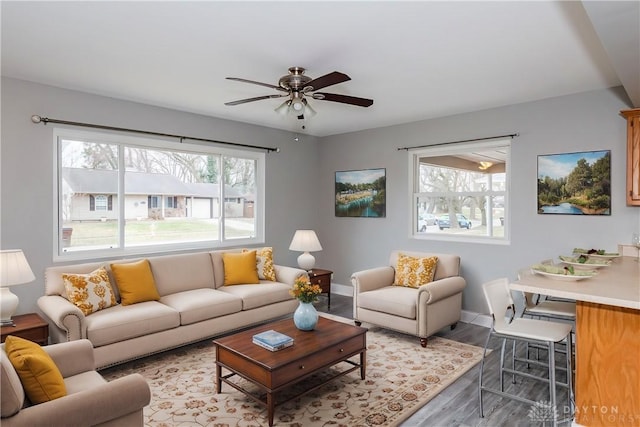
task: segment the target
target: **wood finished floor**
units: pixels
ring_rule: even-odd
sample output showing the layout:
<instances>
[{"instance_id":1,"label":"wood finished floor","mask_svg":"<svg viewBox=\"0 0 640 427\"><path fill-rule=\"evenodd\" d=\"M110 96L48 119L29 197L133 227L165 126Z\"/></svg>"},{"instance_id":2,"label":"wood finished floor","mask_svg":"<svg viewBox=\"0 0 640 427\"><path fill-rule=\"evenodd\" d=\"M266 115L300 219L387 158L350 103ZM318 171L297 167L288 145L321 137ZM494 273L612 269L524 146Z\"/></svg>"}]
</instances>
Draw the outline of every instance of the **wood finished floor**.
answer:
<instances>
[{"instance_id":1,"label":"wood finished floor","mask_svg":"<svg viewBox=\"0 0 640 427\"><path fill-rule=\"evenodd\" d=\"M551 422L533 421L529 416L531 405L483 392L485 418L479 418L478 383L479 364L478 364L439 394L404 422L400 426L407 427L501 426L516 427L551 425ZM447 328L436 335L457 341L483 347L489 330L480 326L460 322L454 330ZM506 391L516 390L519 395L535 401L549 401L548 387L545 383L517 376L516 384L512 384L509 377L505 377ZM495 388L499 388L497 370L499 363L501 341L493 338L490 345L494 351L488 356L485 365L485 384ZM331 294L331 308L329 313L349 318L353 317L352 297ZM558 388L558 410L560 419L570 418L565 413L568 407L566 390ZM316 305L317 310L327 312L327 299L322 297ZM533 368L528 371L534 373L545 372L542 368ZM571 426L571 421L559 422L559 426ZM558 380L564 382L565 376L560 373ZM563 356L557 355L556 360L564 361ZM540 352L541 360L546 356L546 352ZM523 354L525 349L521 348L518 354ZM418 338L415 345L419 346Z\"/></svg>"}]
</instances>

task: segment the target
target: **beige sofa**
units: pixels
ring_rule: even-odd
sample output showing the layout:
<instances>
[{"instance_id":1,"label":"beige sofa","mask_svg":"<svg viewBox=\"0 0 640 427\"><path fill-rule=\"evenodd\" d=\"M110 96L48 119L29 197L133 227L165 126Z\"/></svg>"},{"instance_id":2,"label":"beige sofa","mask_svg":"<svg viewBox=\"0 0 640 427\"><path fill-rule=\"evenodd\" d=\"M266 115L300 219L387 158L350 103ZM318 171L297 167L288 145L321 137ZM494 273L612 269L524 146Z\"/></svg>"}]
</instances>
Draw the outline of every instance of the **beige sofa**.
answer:
<instances>
[{"instance_id":1,"label":"beige sofa","mask_svg":"<svg viewBox=\"0 0 640 427\"><path fill-rule=\"evenodd\" d=\"M110 263L125 262L121 260L48 267L45 272L45 295L39 298L38 306L49 319L51 341L55 343L83 339L88 339L94 346L96 365L98 369L194 342L293 313L298 303L288 292L297 277L308 274L303 270L274 264L277 282L261 280L259 285L251 284L224 286L224 265L222 255L225 251L213 251L148 257L160 300L127 305L119 304L85 316L82 311L67 299L62 277L62 273L87 274L102 266L107 268L118 301L117 286L109 267Z\"/></svg>"},{"instance_id":2,"label":"beige sofa","mask_svg":"<svg viewBox=\"0 0 640 427\"><path fill-rule=\"evenodd\" d=\"M366 322L419 337L422 347L426 346L428 337L446 326L455 327L461 316L462 292L466 285L465 279L460 276L460 259L457 255L396 250L390 254L389 266L375 268L353 273L351 280L354 288L353 311L356 324ZM438 258L433 281L415 288L394 286L399 253L413 257L423 258L436 256Z\"/></svg>"},{"instance_id":3,"label":"beige sofa","mask_svg":"<svg viewBox=\"0 0 640 427\"><path fill-rule=\"evenodd\" d=\"M0 349L1 379L1 423L3 427L18 426L112 426L123 427L143 425L143 408L150 403L150 389L144 378L138 374L133 374L108 382L96 371L92 345L88 340L80 340L43 347L56 365L63 377L67 395L53 400L30 406L19 377L4 350L4 343Z\"/></svg>"}]
</instances>

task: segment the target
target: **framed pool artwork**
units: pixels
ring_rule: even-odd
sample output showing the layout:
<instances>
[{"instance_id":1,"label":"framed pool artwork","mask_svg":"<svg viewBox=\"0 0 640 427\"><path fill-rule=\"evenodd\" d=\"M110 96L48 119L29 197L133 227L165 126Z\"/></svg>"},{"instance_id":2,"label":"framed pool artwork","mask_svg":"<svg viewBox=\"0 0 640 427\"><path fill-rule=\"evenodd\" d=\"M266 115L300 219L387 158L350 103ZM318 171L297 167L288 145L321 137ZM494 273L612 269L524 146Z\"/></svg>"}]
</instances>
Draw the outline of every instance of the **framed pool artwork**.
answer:
<instances>
[{"instance_id":1,"label":"framed pool artwork","mask_svg":"<svg viewBox=\"0 0 640 427\"><path fill-rule=\"evenodd\" d=\"M539 155L537 169L537 208L539 214L594 215L611 215L611 150L602 151L591 151L557 154Z\"/></svg>"},{"instance_id":2,"label":"framed pool artwork","mask_svg":"<svg viewBox=\"0 0 640 427\"><path fill-rule=\"evenodd\" d=\"M339 171L335 172L335 217L363 217L378 218L386 216L386 168L379 168L377 169Z\"/></svg>"}]
</instances>

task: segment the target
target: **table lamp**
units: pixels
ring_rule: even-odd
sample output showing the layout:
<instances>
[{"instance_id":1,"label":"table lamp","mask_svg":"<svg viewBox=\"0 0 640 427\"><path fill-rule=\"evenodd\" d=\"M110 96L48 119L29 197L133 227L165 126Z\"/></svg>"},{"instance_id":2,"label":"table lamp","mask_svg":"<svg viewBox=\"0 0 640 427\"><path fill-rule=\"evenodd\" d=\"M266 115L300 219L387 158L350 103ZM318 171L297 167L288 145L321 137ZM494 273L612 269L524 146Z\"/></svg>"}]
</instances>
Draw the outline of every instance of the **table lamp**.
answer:
<instances>
[{"instance_id":1,"label":"table lamp","mask_svg":"<svg viewBox=\"0 0 640 427\"><path fill-rule=\"evenodd\" d=\"M309 271L315 266L315 257L308 252L321 251L322 247L315 232L312 230L297 230L294 235L291 243L289 249L295 251L300 251L304 252L297 258L299 268Z\"/></svg>"},{"instance_id":2,"label":"table lamp","mask_svg":"<svg viewBox=\"0 0 640 427\"><path fill-rule=\"evenodd\" d=\"M35 277L30 267L22 250L16 249L4 250L0 251L0 325L5 326L14 324L11 318L17 308L19 301L18 297L10 291L9 287L14 285L25 284L34 281Z\"/></svg>"}]
</instances>

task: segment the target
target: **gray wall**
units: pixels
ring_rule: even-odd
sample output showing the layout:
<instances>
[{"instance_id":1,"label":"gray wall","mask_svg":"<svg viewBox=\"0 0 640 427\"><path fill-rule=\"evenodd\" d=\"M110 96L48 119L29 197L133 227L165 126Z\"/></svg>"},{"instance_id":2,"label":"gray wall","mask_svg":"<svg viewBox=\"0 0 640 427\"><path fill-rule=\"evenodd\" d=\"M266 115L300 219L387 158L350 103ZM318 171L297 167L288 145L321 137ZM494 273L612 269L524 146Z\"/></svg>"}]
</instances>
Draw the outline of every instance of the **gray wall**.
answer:
<instances>
[{"instance_id":1,"label":"gray wall","mask_svg":"<svg viewBox=\"0 0 640 427\"><path fill-rule=\"evenodd\" d=\"M327 249L317 256L319 264L335 270L335 282L348 283L350 272L387 264L390 251L394 249L418 250L460 254L463 272L468 284L463 296L463 305L466 310L487 313L480 286L483 282L499 277L515 279L518 269L542 260L569 253L575 247L602 248L615 251L618 243L630 243L632 233L640 230L640 208L625 206L626 122L618 113L630 105L622 90L616 88L522 104L326 138L321 141L321 176L319 192L322 215L319 237ZM520 133L513 141L511 156L511 244L507 246L409 239L410 212L408 154L396 148L507 134ZM612 216L538 215L536 201L537 155L592 150L611 150L612 164ZM387 179L387 218L336 218L333 214L333 189L334 171L386 167Z\"/></svg>"},{"instance_id":2,"label":"gray wall","mask_svg":"<svg viewBox=\"0 0 640 427\"><path fill-rule=\"evenodd\" d=\"M11 79L2 78L1 97L2 119L0 157L0 245L3 249L22 248L37 278L34 283L11 287L20 300L17 313L37 311L36 299L44 293L43 273L45 268L53 263L54 222L53 215L53 147L53 130L56 125L33 124L30 117L35 114L55 119L99 124L280 148L280 153L266 154L266 244L274 247L275 263L295 266L298 253L287 250L296 228L315 228L318 220L314 204L302 202L312 199L320 167L313 159L317 158L320 146L314 137L306 137L300 142L294 142L292 133L247 124L181 112Z\"/></svg>"},{"instance_id":3,"label":"gray wall","mask_svg":"<svg viewBox=\"0 0 640 427\"><path fill-rule=\"evenodd\" d=\"M485 281L501 276L514 278L518 269L542 259L568 253L575 246L615 249L618 243L630 241L632 232L640 230L640 209L625 206L625 121L617 113L630 105L620 89L592 92L437 119L319 139L305 136L301 142L293 141L293 133L145 105L10 79L2 79L2 122L0 154L0 247L5 248L23 248L37 278L33 283L11 288L20 298L18 313L36 311L36 299L44 293L43 270L52 263L54 234L53 207L53 125L34 125L29 118L34 114L58 119L111 125L280 148L281 152L267 154L266 217L266 244L273 246L277 264L295 265L297 254L287 250L294 231L299 228L316 228L324 250L315 254L318 266L334 270L334 283L347 284L353 271L386 264L391 249L420 250L460 254L468 287L464 294L464 309L486 313L479 286ZM519 132L512 149L511 206L511 244L507 246L415 240L409 238L409 177L407 153L396 148L509 133ZM536 214L536 181L537 155L603 149L612 150L612 215L604 217L545 216ZM369 168L387 168L387 216L383 218L335 218L334 213L334 171Z\"/></svg>"}]
</instances>

